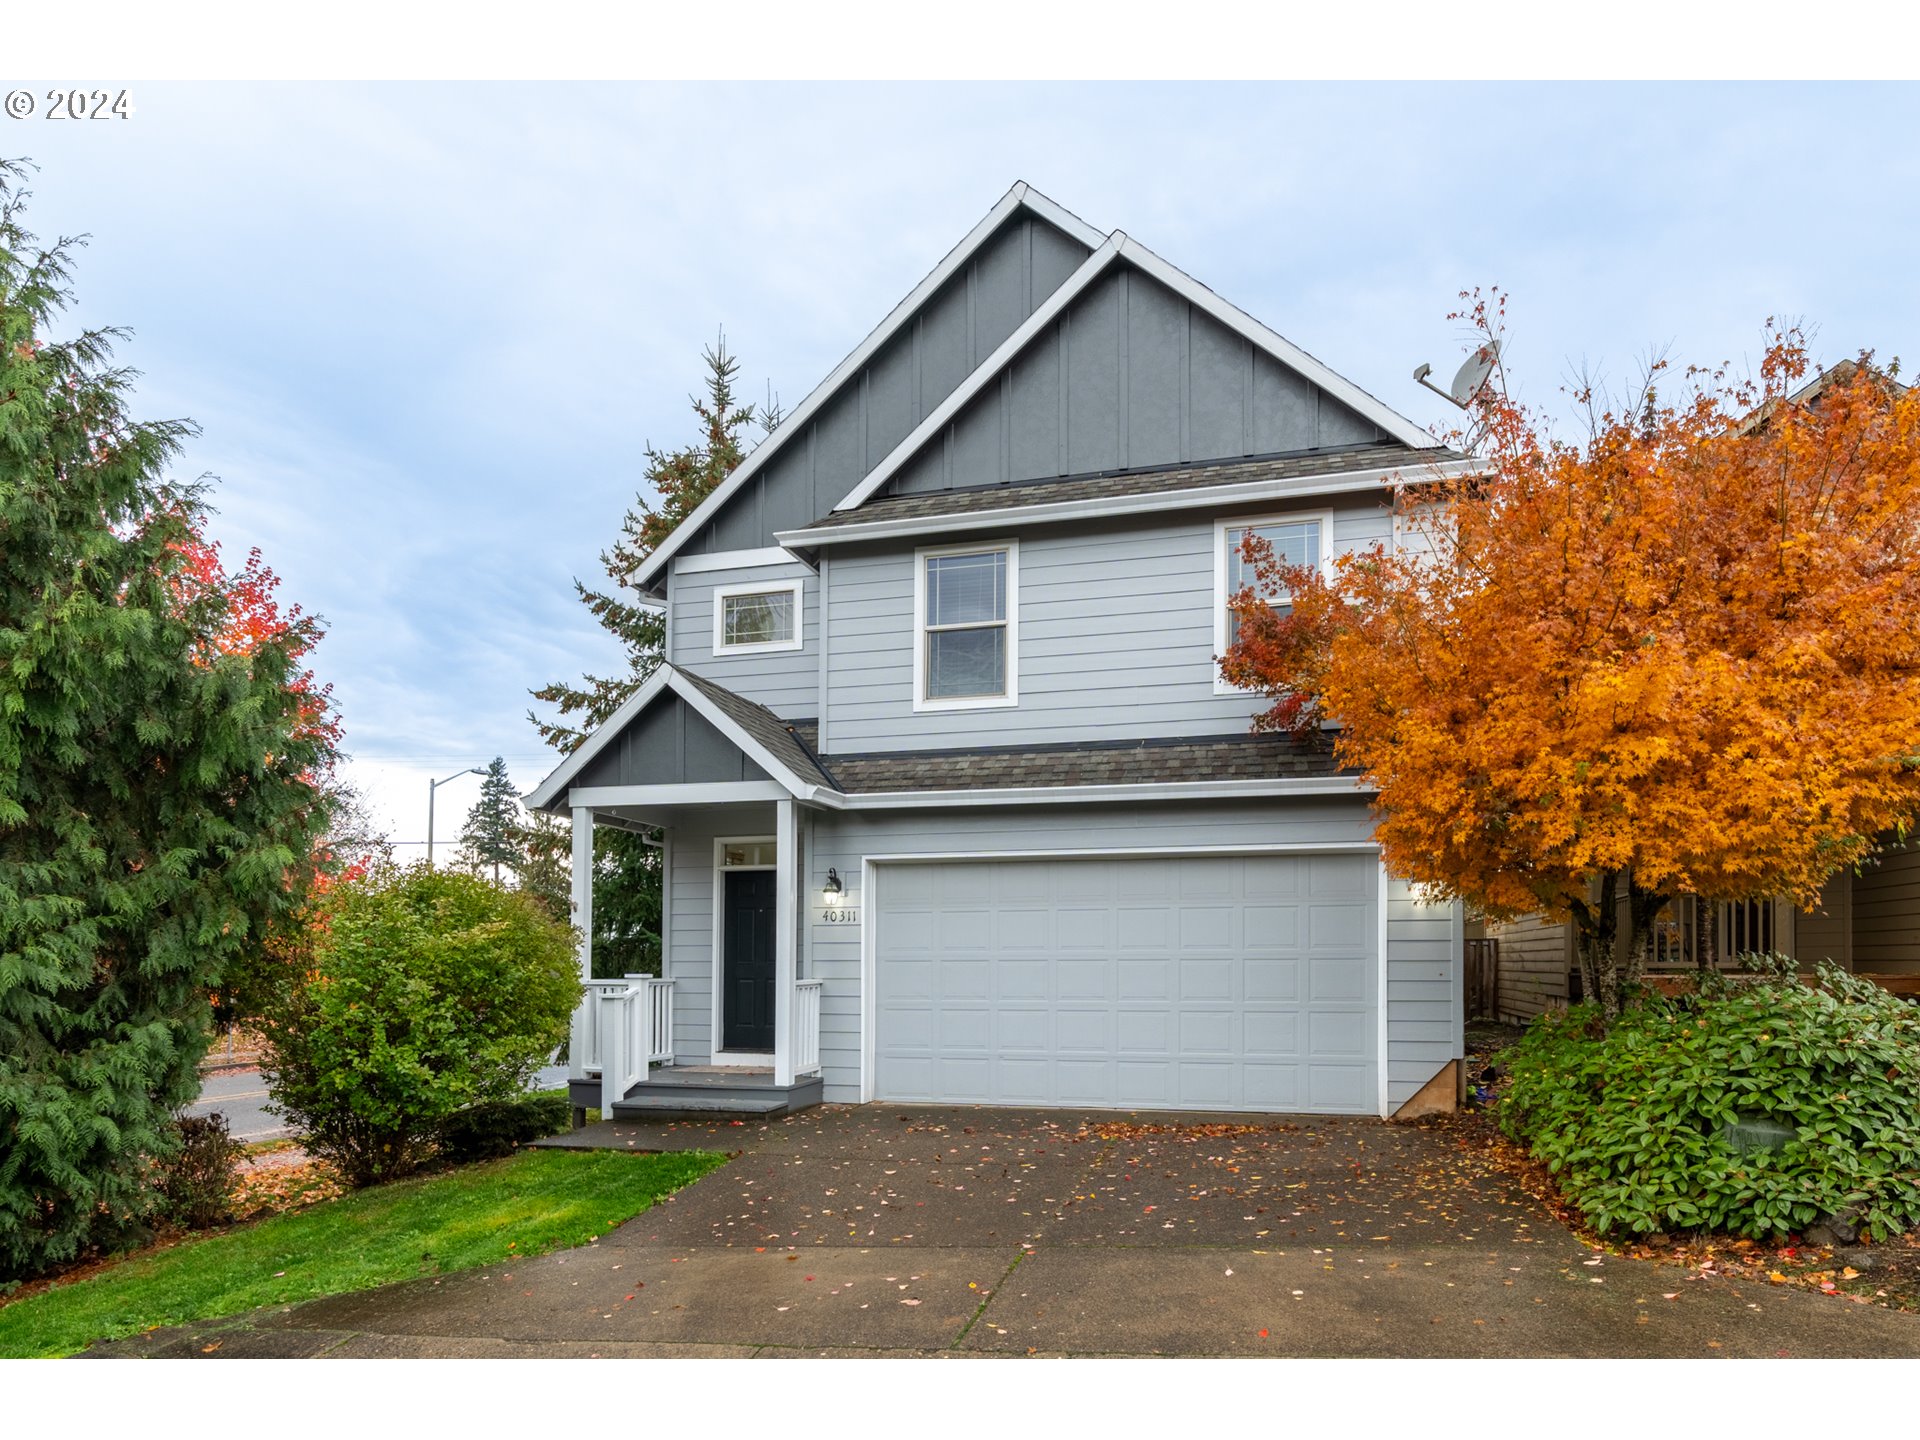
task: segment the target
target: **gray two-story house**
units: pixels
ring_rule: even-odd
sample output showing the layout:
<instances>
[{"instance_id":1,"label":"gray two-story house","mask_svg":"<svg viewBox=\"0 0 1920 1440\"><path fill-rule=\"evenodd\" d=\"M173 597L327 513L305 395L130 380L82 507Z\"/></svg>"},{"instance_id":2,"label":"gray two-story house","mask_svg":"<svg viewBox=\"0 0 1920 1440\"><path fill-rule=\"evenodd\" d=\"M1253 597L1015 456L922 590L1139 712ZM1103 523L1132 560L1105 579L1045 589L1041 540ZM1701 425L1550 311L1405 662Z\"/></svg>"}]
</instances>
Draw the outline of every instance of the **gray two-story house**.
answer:
<instances>
[{"instance_id":1,"label":"gray two-story house","mask_svg":"<svg viewBox=\"0 0 1920 1440\"><path fill-rule=\"evenodd\" d=\"M1320 746L1249 731L1262 700L1219 679L1248 528L1301 562L1395 541L1394 488L1462 465L1417 426L1127 236L1100 231L1019 184L629 578L638 594L666 608L668 662L528 798L573 822L577 918L588 931L592 827L634 826L659 835L666 872L663 975L591 983L572 1044L576 1098L622 1112L870 1101L1173 1110L1390 1114L1452 1101L1463 1050L1458 909L1425 904L1381 866L1365 795Z\"/></svg>"}]
</instances>

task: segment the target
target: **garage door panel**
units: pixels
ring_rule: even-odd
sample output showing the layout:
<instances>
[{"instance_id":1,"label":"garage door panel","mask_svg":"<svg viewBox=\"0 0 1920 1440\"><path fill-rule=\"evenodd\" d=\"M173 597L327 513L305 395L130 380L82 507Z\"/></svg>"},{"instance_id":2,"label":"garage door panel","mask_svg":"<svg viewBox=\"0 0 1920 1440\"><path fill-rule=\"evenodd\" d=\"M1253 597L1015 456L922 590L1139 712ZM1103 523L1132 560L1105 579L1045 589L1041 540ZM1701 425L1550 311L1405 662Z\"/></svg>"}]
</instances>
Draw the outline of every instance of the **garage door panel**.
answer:
<instances>
[{"instance_id":1,"label":"garage door panel","mask_svg":"<svg viewBox=\"0 0 1920 1440\"><path fill-rule=\"evenodd\" d=\"M1057 918L1056 941L1059 952L1093 951L1105 955L1113 950L1115 916L1111 907L1097 908L1079 903L1060 909Z\"/></svg>"},{"instance_id":2,"label":"garage door panel","mask_svg":"<svg viewBox=\"0 0 1920 1440\"><path fill-rule=\"evenodd\" d=\"M1228 906L1201 907L1184 905L1179 910L1178 945L1182 951L1188 953L1210 949L1228 951L1236 948L1239 913L1236 907Z\"/></svg>"},{"instance_id":3,"label":"garage door panel","mask_svg":"<svg viewBox=\"0 0 1920 1440\"><path fill-rule=\"evenodd\" d=\"M1174 945L1174 913L1165 906L1122 905L1116 912L1116 950L1121 953L1144 952L1162 954L1170 952Z\"/></svg>"},{"instance_id":4,"label":"garage door panel","mask_svg":"<svg viewBox=\"0 0 1920 1440\"><path fill-rule=\"evenodd\" d=\"M1063 1007L1054 1014L1054 1046L1059 1053L1065 1054L1077 1052L1111 1055L1115 1047L1115 1015L1109 1008L1085 1009Z\"/></svg>"},{"instance_id":5,"label":"garage door panel","mask_svg":"<svg viewBox=\"0 0 1920 1440\"><path fill-rule=\"evenodd\" d=\"M1251 1002L1292 1002L1300 999L1299 986L1300 966L1294 959L1250 958L1243 962L1242 970L1245 1001Z\"/></svg>"},{"instance_id":6,"label":"garage door panel","mask_svg":"<svg viewBox=\"0 0 1920 1440\"><path fill-rule=\"evenodd\" d=\"M1361 1058L1371 1055L1376 1028L1371 1012L1356 1010L1344 1012L1314 1010L1307 1014L1308 1055L1315 1060L1342 1058Z\"/></svg>"},{"instance_id":7,"label":"garage door panel","mask_svg":"<svg viewBox=\"0 0 1920 1440\"><path fill-rule=\"evenodd\" d=\"M1309 982L1308 1001L1313 1002L1354 1002L1366 1000L1371 994L1376 982L1363 956L1349 954L1340 956L1314 957L1309 961Z\"/></svg>"},{"instance_id":8,"label":"garage door panel","mask_svg":"<svg viewBox=\"0 0 1920 1440\"><path fill-rule=\"evenodd\" d=\"M1179 1052L1183 1057L1204 1056L1232 1057L1238 1053L1235 1016L1231 1011L1201 1012L1184 1009L1178 1017Z\"/></svg>"},{"instance_id":9,"label":"garage door panel","mask_svg":"<svg viewBox=\"0 0 1920 1440\"><path fill-rule=\"evenodd\" d=\"M1243 1053L1249 1057L1257 1056L1272 1059L1301 1057L1306 1053L1302 1039L1306 1017L1297 1010L1248 1009L1242 1013Z\"/></svg>"},{"instance_id":10,"label":"garage door panel","mask_svg":"<svg viewBox=\"0 0 1920 1440\"><path fill-rule=\"evenodd\" d=\"M1376 1073L1371 1067L1332 1067L1315 1065L1306 1068L1307 1086L1304 1108L1316 1111L1358 1112L1373 1110L1378 1081Z\"/></svg>"},{"instance_id":11,"label":"garage door panel","mask_svg":"<svg viewBox=\"0 0 1920 1440\"><path fill-rule=\"evenodd\" d=\"M1052 962L1051 968L1055 979L1057 997L1062 1003L1094 1000L1108 1002L1114 999L1114 963L1110 958L1086 959L1067 957Z\"/></svg>"},{"instance_id":12,"label":"garage door panel","mask_svg":"<svg viewBox=\"0 0 1920 1440\"><path fill-rule=\"evenodd\" d=\"M1368 906L1345 904L1335 905L1317 904L1309 907L1307 945L1313 951L1336 950L1355 952L1370 950L1373 937L1369 934L1370 916Z\"/></svg>"},{"instance_id":13,"label":"garage door panel","mask_svg":"<svg viewBox=\"0 0 1920 1440\"><path fill-rule=\"evenodd\" d=\"M1115 964L1118 996L1121 1000L1169 1002L1173 997L1173 961L1164 958L1146 959L1122 958Z\"/></svg>"},{"instance_id":14,"label":"garage door panel","mask_svg":"<svg viewBox=\"0 0 1920 1440\"><path fill-rule=\"evenodd\" d=\"M937 1010L931 1030L934 1050L944 1054L962 1051L988 1051L993 1043L993 1026L994 1012L985 1007L964 1007L947 1005Z\"/></svg>"},{"instance_id":15,"label":"garage door panel","mask_svg":"<svg viewBox=\"0 0 1920 1440\"><path fill-rule=\"evenodd\" d=\"M1234 998L1239 967L1236 961L1226 958L1184 958L1178 963L1179 999L1183 1002L1231 1002Z\"/></svg>"},{"instance_id":16,"label":"garage door panel","mask_svg":"<svg viewBox=\"0 0 1920 1440\"><path fill-rule=\"evenodd\" d=\"M1121 1054L1169 1056L1175 1052L1173 1037L1174 1016L1164 1009L1151 1011L1120 1009L1115 1016L1116 1047Z\"/></svg>"},{"instance_id":17,"label":"garage door panel","mask_svg":"<svg viewBox=\"0 0 1920 1440\"><path fill-rule=\"evenodd\" d=\"M972 1103L1213 1109L1371 1111L1378 1101L1374 864L1360 857L1231 856L883 865L876 880L876 1087L881 1098Z\"/></svg>"}]
</instances>

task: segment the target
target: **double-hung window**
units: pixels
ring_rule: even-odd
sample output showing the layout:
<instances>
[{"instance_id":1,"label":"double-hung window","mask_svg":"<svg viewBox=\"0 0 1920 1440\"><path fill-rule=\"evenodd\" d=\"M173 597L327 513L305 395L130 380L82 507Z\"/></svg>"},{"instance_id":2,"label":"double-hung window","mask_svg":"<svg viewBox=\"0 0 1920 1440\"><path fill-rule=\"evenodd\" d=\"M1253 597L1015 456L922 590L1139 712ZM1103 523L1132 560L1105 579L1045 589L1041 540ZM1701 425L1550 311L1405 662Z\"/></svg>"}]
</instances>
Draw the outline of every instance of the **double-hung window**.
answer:
<instances>
[{"instance_id":1,"label":"double-hung window","mask_svg":"<svg viewBox=\"0 0 1920 1440\"><path fill-rule=\"evenodd\" d=\"M1263 539L1270 547L1276 562L1294 566L1325 566L1330 552L1331 516L1323 513L1218 522L1215 527L1215 655L1224 655L1237 638L1239 623L1230 606L1231 598L1244 588L1259 588L1255 567L1244 558L1243 547L1249 532ZM1262 596L1274 608L1285 612L1290 606L1290 596L1281 593ZM1234 688L1221 679L1215 670L1216 693L1236 693Z\"/></svg>"},{"instance_id":2,"label":"double-hung window","mask_svg":"<svg viewBox=\"0 0 1920 1440\"><path fill-rule=\"evenodd\" d=\"M794 650L802 648L801 625L802 581L797 579L717 587L714 593L714 626L713 647L715 655Z\"/></svg>"},{"instance_id":3,"label":"double-hung window","mask_svg":"<svg viewBox=\"0 0 1920 1440\"><path fill-rule=\"evenodd\" d=\"M1010 541L998 544L946 547L917 551L915 590L916 620L915 703L916 710L1015 705L1017 701L1017 545Z\"/></svg>"}]
</instances>

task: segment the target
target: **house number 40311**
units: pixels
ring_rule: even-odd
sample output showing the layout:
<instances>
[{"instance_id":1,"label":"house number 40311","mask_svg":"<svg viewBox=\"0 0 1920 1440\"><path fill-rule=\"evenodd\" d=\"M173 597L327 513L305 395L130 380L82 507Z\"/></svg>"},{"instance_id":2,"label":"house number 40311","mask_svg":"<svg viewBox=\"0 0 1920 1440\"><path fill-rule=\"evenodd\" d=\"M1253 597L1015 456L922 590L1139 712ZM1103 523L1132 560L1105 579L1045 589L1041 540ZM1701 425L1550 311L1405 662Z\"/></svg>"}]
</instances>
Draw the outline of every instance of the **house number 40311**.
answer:
<instances>
[{"instance_id":1,"label":"house number 40311","mask_svg":"<svg viewBox=\"0 0 1920 1440\"><path fill-rule=\"evenodd\" d=\"M826 924L859 924L859 913L856 906L829 906L822 911L822 921Z\"/></svg>"}]
</instances>

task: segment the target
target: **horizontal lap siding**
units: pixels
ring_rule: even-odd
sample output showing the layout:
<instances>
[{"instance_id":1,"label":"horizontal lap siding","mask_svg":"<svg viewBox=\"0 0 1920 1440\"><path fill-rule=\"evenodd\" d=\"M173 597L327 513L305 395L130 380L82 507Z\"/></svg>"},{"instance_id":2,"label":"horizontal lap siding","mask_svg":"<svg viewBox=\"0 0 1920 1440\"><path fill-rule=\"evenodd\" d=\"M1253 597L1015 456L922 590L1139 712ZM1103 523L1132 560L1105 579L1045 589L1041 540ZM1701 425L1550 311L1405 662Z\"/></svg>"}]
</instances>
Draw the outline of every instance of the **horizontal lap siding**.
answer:
<instances>
[{"instance_id":1,"label":"horizontal lap siding","mask_svg":"<svg viewBox=\"0 0 1920 1440\"><path fill-rule=\"evenodd\" d=\"M674 573L669 598L671 610L669 660L765 706L784 719L810 719L819 715L819 581L804 565L793 563L723 570ZM801 649L741 655L717 654L714 647L714 598L717 588L732 585L788 582L797 579L802 582Z\"/></svg>"},{"instance_id":2,"label":"horizontal lap siding","mask_svg":"<svg viewBox=\"0 0 1920 1440\"><path fill-rule=\"evenodd\" d=\"M1397 1109L1464 1052L1462 1020L1460 916L1458 906L1421 903L1406 880L1389 879L1387 888L1386 963L1387 985L1386 1010L1389 1110Z\"/></svg>"},{"instance_id":3,"label":"horizontal lap siding","mask_svg":"<svg viewBox=\"0 0 1920 1440\"><path fill-rule=\"evenodd\" d=\"M822 748L827 754L976 745L1008 745L1227 733L1243 730L1264 706L1257 697L1214 694L1215 526L1210 516L1137 528L1073 534L1039 532L1020 539L1018 563L1017 706L915 713L912 702L915 631L912 548L836 556L831 568L829 692ZM1333 542L1336 553L1391 539L1391 515L1375 496L1334 511Z\"/></svg>"},{"instance_id":4,"label":"horizontal lap siding","mask_svg":"<svg viewBox=\"0 0 1920 1440\"><path fill-rule=\"evenodd\" d=\"M671 883L670 909L665 951L664 973L673 980L674 1048L677 1064L707 1063L711 1056L711 1022L713 998L713 832L676 827L669 832Z\"/></svg>"},{"instance_id":5,"label":"horizontal lap siding","mask_svg":"<svg viewBox=\"0 0 1920 1440\"><path fill-rule=\"evenodd\" d=\"M1525 1020L1566 1003L1570 954L1567 925L1550 922L1540 915L1531 915L1510 923L1490 927L1488 932L1499 944L1499 1009L1502 1020Z\"/></svg>"},{"instance_id":6,"label":"horizontal lap siding","mask_svg":"<svg viewBox=\"0 0 1920 1440\"><path fill-rule=\"evenodd\" d=\"M1856 971L1889 974L1920 974L1920 848L1909 848L1889 852L1875 865L1854 878L1852 893L1853 923L1853 964Z\"/></svg>"}]
</instances>

